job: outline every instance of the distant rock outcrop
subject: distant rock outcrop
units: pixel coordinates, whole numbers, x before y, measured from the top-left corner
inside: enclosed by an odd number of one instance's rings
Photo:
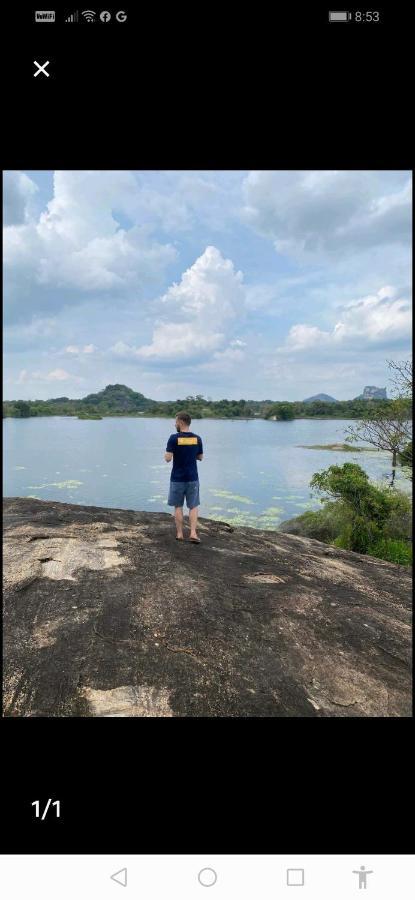
[[[365,386],[363,394],[359,395],[354,399],[360,400],[383,399],[387,399],[387,395],[386,388],[379,388],[375,386]]]
[[[314,395],[302,401],[305,403],[311,403],[316,401],[331,402],[335,403],[339,402],[334,398],[329,395],[322,393],[318,393],[320,394]]]
[[[411,575],[408,568],[329,546],[316,540],[275,532],[233,527],[223,522],[200,519],[200,545],[177,541],[171,514],[85,506],[26,498],[6,498],[4,502],[4,715],[30,717],[411,717]]]

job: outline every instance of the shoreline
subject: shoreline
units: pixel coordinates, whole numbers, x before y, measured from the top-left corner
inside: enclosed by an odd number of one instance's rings
[[[283,422],[287,423],[299,420],[355,420],[361,418],[361,416],[347,416],[343,415],[337,416],[296,416],[292,419],[288,420],[276,420],[259,416],[205,416],[198,418],[194,415],[191,421],[207,421],[211,420],[232,421],[248,421]],[[124,413],[122,414],[102,415],[99,420],[88,416],[84,421],[89,420],[99,421],[103,419],[114,418],[159,419],[173,419],[172,415],[156,415]],[[75,413],[71,415],[67,414],[63,415],[53,414],[30,416],[25,417],[8,415],[3,417],[3,421],[10,419],[19,419],[62,418],[79,419],[79,414]]]

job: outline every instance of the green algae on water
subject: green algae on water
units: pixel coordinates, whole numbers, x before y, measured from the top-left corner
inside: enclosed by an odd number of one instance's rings
[[[239,495],[233,493],[229,491],[220,489],[213,489],[211,488],[208,490],[216,496],[222,497],[242,503],[250,504],[254,505],[254,501],[246,497]]]

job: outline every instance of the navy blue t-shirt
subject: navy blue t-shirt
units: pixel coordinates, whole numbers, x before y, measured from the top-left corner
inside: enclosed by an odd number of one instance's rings
[[[203,453],[203,446],[201,438],[197,435],[190,431],[173,434],[169,437],[166,448],[166,452],[173,452],[173,463],[171,475],[171,480],[183,482],[198,480],[198,474],[196,456]]]

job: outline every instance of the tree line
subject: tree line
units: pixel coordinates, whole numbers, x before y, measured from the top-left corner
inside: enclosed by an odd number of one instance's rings
[[[83,413],[98,414],[102,416],[135,416],[140,415],[151,416],[174,417],[179,410],[186,410],[194,419],[213,418],[250,418],[257,417],[265,419],[287,420],[306,417],[349,418],[359,418],[365,415],[370,407],[380,410],[393,409],[394,400],[352,400],[333,402],[316,401],[306,403],[302,401],[241,400],[208,400],[201,395],[189,396],[171,401],[154,401],[137,393],[137,399],[120,395],[115,398],[103,397],[96,393],[85,398],[72,400],[66,397],[46,400],[25,400],[3,401],[3,417],[14,417],[25,418],[35,416],[77,416]]]

